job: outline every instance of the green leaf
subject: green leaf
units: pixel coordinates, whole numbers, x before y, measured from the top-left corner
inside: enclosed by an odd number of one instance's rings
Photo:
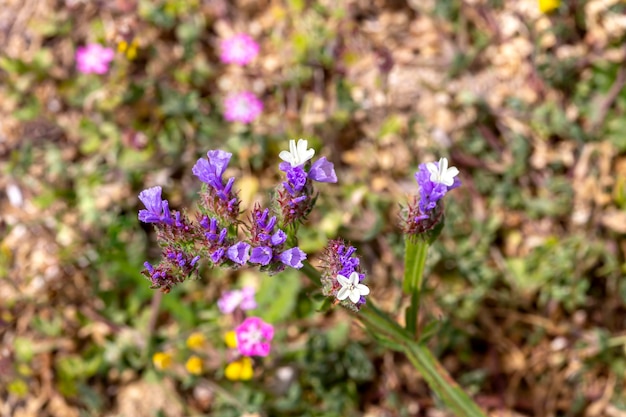
[[[296,270],[289,269],[277,275],[263,279],[261,287],[257,294],[257,298],[258,308],[254,310],[254,313],[266,321],[272,323],[276,323],[288,318],[294,310],[301,286],[300,274]]]

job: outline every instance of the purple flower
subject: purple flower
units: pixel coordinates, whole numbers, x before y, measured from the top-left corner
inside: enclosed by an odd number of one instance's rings
[[[228,224],[236,222],[239,214],[239,200],[233,189],[235,178],[231,177],[225,184],[222,177],[233,154],[219,150],[212,150],[207,152],[208,160],[203,158],[198,159],[192,170],[193,174],[209,186],[202,190],[201,194],[203,207],[213,216]]]
[[[259,264],[264,266],[269,264],[272,259],[273,253],[271,248],[266,246],[259,246],[261,247],[256,247],[252,249],[251,254],[249,261],[253,263]]]
[[[287,237],[286,233],[280,229],[279,229],[270,237],[270,242],[272,246],[279,246],[283,244],[286,241]]]
[[[142,191],[138,196],[140,200],[147,208],[139,211],[138,216],[139,220],[145,223],[161,223],[169,225],[173,223],[169,209],[169,204],[167,200],[161,200],[162,187],[156,186]]]
[[[202,181],[212,186],[217,191],[223,191],[225,187],[224,186],[222,176],[225,171],[232,156],[232,154],[221,150],[212,150],[207,152],[208,160],[203,158],[198,159],[191,172]]]
[[[227,257],[232,261],[238,264],[243,265],[248,261],[250,252],[250,244],[243,242],[238,242],[230,247],[226,252]]]
[[[328,161],[327,161],[326,157],[322,157],[313,163],[309,172],[309,177],[313,180],[320,182],[335,183],[337,182],[337,178],[334,169],[334,165]]]
[[[303,267],[302,261],[306,259],[307,257],[306,253],[302,251],[299,247],[295,247],[282,252],[278,256],[279,260],[284,264],[293,268],[299,269]]]
[[[247,317],[235,330],[237,341],[237,348],[240,354],[244,356],[265,356],[269,355],[271,346],[270,344],[274,334],[274,329],[272,325],[257,317]]]
[[[78,71],[85,74],[93,73],[102,75],[108,72],[110,63],[114,57],[114,53],[113,49],[101,46],[100,44],[89,44],[85,46],[77,48],[75,57],[76,59],[76,66]]]
[[[255,42],[253,38],[246,34],[238,34],[221,41],[220,46],[221,53],[220,54],[220,58],[223,63],[231,64],[235,64],[243,66],[252,61],[259,54],[259,45]]]
[[[234,122],[240,122],[246,124],[250,123],[260,115],[263,109],[263,103],[252,92],[244,92],[240,93],[237,93],[227,96],[224,102],[224,116],[227,121]]]
[[[255,300],[255,289],[248,286],[238,290],[225,291],[220,298],[217,303],[219,310],[224,314],[231,314],[236,308],[240,308],[242,310],[250,310],[256,308],[257,304]]]

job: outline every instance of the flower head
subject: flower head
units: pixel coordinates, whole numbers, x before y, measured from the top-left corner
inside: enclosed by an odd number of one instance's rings
[[[562,1],[558,0],[538,0],[538,4],[539,10],[543,13],[549,13],[559,8]]]
[[[308,141],[304,139],[299,139],[297,143],[293,139],[289,141],[289,151],[281,151],[279,154],[279,158],[280,158],[291,165],[291,167],[295,167],[300,166],[313,157],[315,153],[315,149],[308,149]]]
[[[78,71],[85,74],[93,73],[102,75],[108,72],[110,63],[114,57],[114,51],[110,48],[101,46],[100,44],[89,44],[83,47],[78,47],[76,51],[76,66]]]
[[[238,290],[225,291],[220,298],[217,303],[219,310],[224,314],[232,314],[238,307],[242,310],[250,310],[256,308],[257,304],[255,300],[255,294],[256,290],[252,287],[248,286]]]
[[[337,182],[337,177],[334,170],[334,165],[324,157],[316,161],[312,165],[308,162],[315,154],[314,149],[308,149],[308,140],[301,139],[296,143],[295,139],[289,142],[289,151],[281,151],[279,156],[284,162],[279,163],[279,169],[286,173],[286,178],[278,192],[277,200],[281,210],[283,224],[290,224],[304,221],[312,209],[315,201],[314,190],[311,181],[324,182]]]
[[[225,99],[224,104],[224,116],[227,121],[234,122],[240,122],[246,124],[250,123],[256,119],[261,113],[263,109],[263,102],[250,92],[229,94]]]
[[[185,362],[185,367],[187,371],[188,372],[193,375],[198,375],[202,374],[203,370],[203,362],[201,358],[195,355],[193,355]]]
[[[169,368],[172,364],[172,356],[170,353],[164,352],[157,352],[153,355],[152,359],[154,366],[159,370],[164,370]]]
[[[418,170],[414,175],[419,187],[419,198],[415,198],[405,212],[403,220],[404,223],[403,228],[406,233],[412,235],[423,233],[432,229],[441,221],[443,214],[442,208],[439,202],[449,191],[460,186],[461,182],[458,177],[459,171],[456,167],[448,167],[448,159],[442,158],[437,162],[423,163],[419,165]]]
[[[354,311],[358,311],[362,305],[366,303],[365,296],[369,294],[369,288],[361,283],[365,280],[365,275],[362,271],[360,260],[356,255],[356,248],[347,245],[341,239],[331,240],[322,255],[323,266],[322,277],[322,290],[324,295],[333,297],[340,301],[342,305]]]
[[[341,284],[341,288],[337,294],[337,299],[342,301],[348,298],[355,304],[359,302],[362,296],[368,295],[370,292],[369,288],[365,285],[360,283],[360,275],[356,272],[352,272],[350,276],[346,277],[340,274],[337,275],[337,281]]]
[[[224,374],[226,378],[232,381],[244,380],[250,380],[254,373],[252,365],[252,358],[244,356],[228,364],[225,369]]]
[[[242,356],[265,356],[269,355],[272,340],[274,335],[274,329],[272,325],[257,317],[248,317],[235,329],[237,340],[237,348]]]
[[[231,64],[235,64],[243,66],[252,61],[259,54],[259,46],[253,38],[246,34],[238,34],[221,41],[220,46],[221,53],[220,54],[220,58],[223,63]]]
[[[206,339],[204,335],[199,332],[195,332],[188,336],[188,337],[186,341],[186,345],[189,349],[196,350],[200,349],[204,347],[206,343]]]

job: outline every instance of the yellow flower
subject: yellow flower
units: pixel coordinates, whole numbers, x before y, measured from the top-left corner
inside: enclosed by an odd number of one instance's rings
[[[228,331],[224,336],[224,340],[226,344],[229,348],[233,348],[233,349],[237,347],[237,340],[235,331]]]
[[[225,374],[226,378],[232,381],[243,380],[250,380],[253,375],[252,360],[248,357],[243,357],[229,364],[225,369]]]
[[[121,53],[125,54],[128,59],[131,60],[135,59],[137,55],[138,42],[137,39],[133,39],[129,44],[127,41],[123,40],[118,43],[118,51]]]
[[[153,356],[152,360],[155,367],[160,370],[164,370],[169,368],[172,364],[172,356],[170,353],[162,352],[158,352],[153,355]]]
[[[205,344],[206,340],[203,334],[199,332],[194,332],[187,338],[186,343],[187,347],[190,349],[194,350],[201,349]]]
[[[538,2],[539,10],[543,13],[549,13],[559,8],[560,6],[561,1],[559,0],[538,0]]]
[[[187,371],[192,374],[195,375],[199,375],[202,373],[203,369],[203,362],[201,358],[197,356],[193,355],[187,361],[185,365]]]

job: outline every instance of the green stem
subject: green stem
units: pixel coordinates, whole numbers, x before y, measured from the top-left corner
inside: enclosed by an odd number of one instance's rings
[[[356,315],[366,328],[374,334],[382,336],[391,341],[402,350],[413,365],[422,375],[430,387],[455,414],[460,417],[485,417],[485,415],[476,404],[455,382],[426,346],[418,343],[413,339],[413,334],[403,328],[387,314],[375,306],[370,299]],[[317,285],[321,285],[320,273],[306,261],[301,271]]]
[[[424,378],[430,387],[455,414],[460,417],[486,417],[485,413],[478,406],[467,394],[450,376],[440,363],[431,353],[426,346],[411,341],[406,343],[405,348],[405,353],[408,359]]]
[[[424,240],[418,237],[407,237],[405,244],[405,270],[403,284],[403,291],[411,296],[411,302],[405,314],[406,326],[407,330],[417,338],[417,320],[419,312],[422,284],[425,265],[429,244]]]

